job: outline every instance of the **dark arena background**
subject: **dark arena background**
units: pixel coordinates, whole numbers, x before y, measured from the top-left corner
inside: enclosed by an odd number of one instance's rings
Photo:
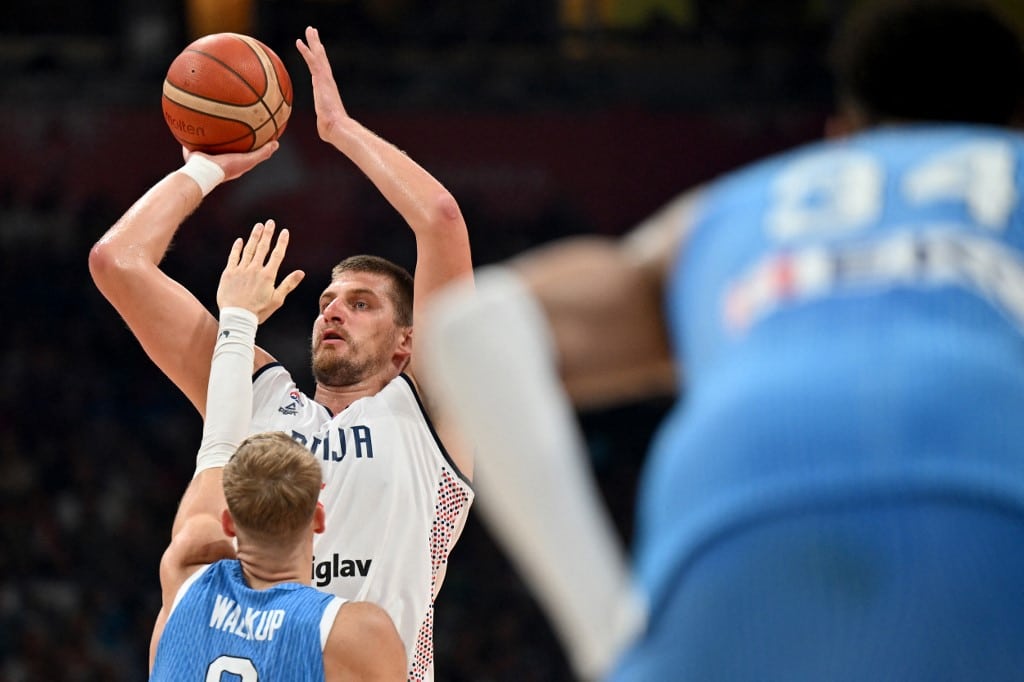
[[[155,181],[181,164],[181,152],[161,117],[161,84],[171,59],[196,36],[224,30],[249,33],[271,46],[287,65],[295,86],[295,110],[276,157],[241,180],[217,189],[183,227],[164,267],[215,309],[213,297],[231,240],[268,217],[293,231],[286,270],[302,266],[308,278],[260,333],[260,342],[302,378],[317,297],[335,261],[354,253],[376,253],[412,267],[414,241],[399,217],[352,164],[317,138],[308,73],[293,43],[307,24],[319,27],[347,108],[353,116],[413,156],[453,191],[468,221],[476,264],[490,263],[551,239],[574,233],[620,234],[678,192],[754,158],[819,136],[831,103],[823,45],[850,0],[210,0],[30,1],[0,7],[0,277],[3,332],[0,352],[0,682],[145,680],[149,637],[160,602],[157,569],[178,500],[191,476],[202,423],[197,413],[152,364],[89,279],[86,256],[92,243]],[[472,513],[436,605],[436,679],[449,682],[571,680],[567,662],[534,600]],[[600,481],[626,543],[631,536],[633,491],[648,439],[668,403],[651,402],[580,414]]]

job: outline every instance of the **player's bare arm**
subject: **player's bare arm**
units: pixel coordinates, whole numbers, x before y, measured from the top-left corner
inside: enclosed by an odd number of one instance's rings
[[[222,483],[222,468],[214,468],[200,472],[190,483],[183,497],[181,506],[191,511],[175,525],[171,540],[161,559],[159,571],[162,603],[152,634],[149,656],[150,669],[156,653],[156,648],[175,598],[184,581],[201,566],[223,559],[234,558],[235,552],[231,539],[224,533],[221,521],[221,514],[225,507]]]
[[[540,302],[551,325],[560,374],[575,405],[579,407],[595,407],[671,394],[676,387],[676,372],[662,315],[662,298],[669,265],[684,241],[697,194],[694,190],[678,197],[620,239],[589,236],[565,240],[527,252],[510,262]]]
[[[247,240],[237,238],[233,244],[220,278],[216,298],[224,319],[226,308],[242,308],[255,315],[257,322],[262,323],[280,308],[286,298],[302,280],[303,272],[298,270],[291,272],[277,283],[279,268],[286,254],[290,233],[282,229],[274,243],[275,227],[274,220],[255,224]],[[196,466],[214,466],[213,470],[218,472],[245,435],[252,410],[249,375],[237,372],[239,362],[221,357],[217,361],[218,381],[208,384],[207,401],[214,401],[204,425],[203,439]],[[195,487],[207,470],[200,470],[180,502],[172,527],[172,541],[192,517],[212,516],[217,518],[224,505],[223,492],[218,485],[211,487]],[[203,452],[215,448],[219,454],[215,460],[204,459]]]
[[[407,678],[405,650],[392,620],[382,608],[371,602],[350,602],[343,605],[332,627],[324,653],[324,663],[325,679],[329,682],[356,680],[366,682],[404,682]]]
[[[318,130],[321,138],[338,149],[356,164],[405,220],[416,236],[417,260],[415,271],[415,315],[434,291],[454,279],[473,275],[467,227],[455,199],[440,182],[402,151],[366,128],[349,116],[344,106],[323,45],[315,28],[306,28],[306,44],[297,40],[297,46],[310,70],[313,84]]]
[[[234,546],[222,523],[226,504],[222,481],[223,467],[244,435],[251,411],[248,369],[252,362],[251,353],[224,355],[225,349],[219,347],[214,379],[209,383],[207,399],[212,408],[204,424],[203,439],[197,458],[197,472],[182,497],[172,526],[170,542],[161,559],[160,576],[163,604],[154,632],[150,655],[151,663],[171,605],[183,582],[202,565],[235,556]],[[237,239],[232,246],[217,291],[218,304],[222,311],[229,307],[243,308],[254,314],[259,322],[264,321],[280,307],[287,296],[302,279],[302,271],[293,271],[276,284],[279,267],[285,256],[289,238],[288,230],[281,230],[275,245],[273,220],[255,226],[247,240]]]
[[[236,557],[233,543],[224,533],[219,513],[225,505],[208,504],[201,513],[191,516],[175,535],[162,556],[159,569],[162,603],[154,626],[149,653],[149,664],[151,669],[158,644],[175,598],[184,581],[201,566],[221,560]],[[219,498],[223,500],[221,477],[222,468],[201,472],[192,482],[186,495],[208,500]]]
[[[467,227],[456,200],[440,182],[402,151],[350,117],[344,105],[323,45],[316,28],[306,28],[305,43],[299,40],[296,44],[311,73],[318,130],[321,139],[335,147],[356,164],[405,220],[414,233],[417,247],[417,259],[414,275],[414,319],[420,320],[431,296],[445,285],[459,278],[472,279],[472,261]],[[432,414],[437,429],[456,462],[467,475],[471,468],[470,455],[458,453],[457,438],[441,415]],[[429,410],[432,403],[430,385],[421,385],[416,350],[416,338],[414,333],[412,358],[407,371],[416,381]]]
[[[217,321],[192,293],[161,270],[160,266],[178,229],[202,202],[203,194],[198,182],[182,172],[174,172],[162,179],[137,201],[93,247],[89,257],[90,272],[97,287],[123,318],[149,357],[204,415],[210,360],[217,331]],[[221,169],[225,180],[235,179],[269,158],[278,147],[275,141],[251,153],[203,156]],[[259,349],[256,355],[257,368],[272,359]]]

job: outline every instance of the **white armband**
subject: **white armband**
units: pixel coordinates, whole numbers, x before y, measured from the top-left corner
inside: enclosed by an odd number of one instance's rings
[[[212,358],[207,395],[206,412],[201,445],[196,458],[196,474],[206,469],[225,466],[247,434],[252,417],[252,377],[255,337],[258,324],[257,316],[249,310],[236,307],[226,307],[221,311],[218,336]]]
[[[219,165],[207,158],[198,154],[192,154],[181,168],[176,171],[188,176],[198,184],[204,197],[225,179],[225,173]]]

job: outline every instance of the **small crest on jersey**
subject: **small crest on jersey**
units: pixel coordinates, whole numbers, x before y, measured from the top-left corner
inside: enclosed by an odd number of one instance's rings
[[[305,403],[302,395],[300,391],[294,389],[289,392],[289,400],[277,409],[282,414],[288,416],[295,416],[299,407],[304,406]]]

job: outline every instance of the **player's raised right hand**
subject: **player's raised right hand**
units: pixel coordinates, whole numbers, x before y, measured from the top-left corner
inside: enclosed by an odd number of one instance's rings
[[[218,306],[222,309],[226,307],[239,307],[247,309],[257,315],[259,323],[263,323],[282,305],[285,299],[304,278],[304,272],[300,270],[292,271],[275,287],[278,271],[285,255],[290,234],[286,228],[280,232],[276,243],[271,250],[275,226],[273,219],[262,223],[256,223],[247,241],[240,238],[235,240],[219,283],[217,295]]]

